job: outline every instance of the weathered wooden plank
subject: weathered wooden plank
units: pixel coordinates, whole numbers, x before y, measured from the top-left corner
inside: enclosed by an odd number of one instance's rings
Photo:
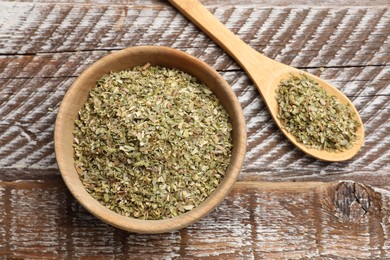
[[[8,232],[6,230],[6,219],[5,221],[7,214],[7,203],[5,203],[5,187],[2,185],[1,184],[0,191],[0,208],[2,209],[0,212],[0,255],[3,254],[9,250],[9,247],[5,241],[8,241],[8,235],[7,237]]]
[[[309,0],[297,0],[293,2],[286,0],[200,0],[201,3],[206,6],[210,6],[219,5],[217,6],[229,5],[240,6],[238,5],[253,6],[280,6],[284,7],[293,6],[313,6],[313,2]],[[330,0],[328,1],[318,1],[314,4],[317,6],[334,7],[343,7],[348,6],[352,7],[357,6],[377,6],[381,7],[385,6],[389,6],[388,2],[383,0],[363,0],[359,1],[353,0],[345,0],[341,2],[336,0]],[[120,0],[97,0],[92,4],[101,4],[122,5],[124,4],[141,5],[146,7],[156,5],[167,5],[167,0],[130,0],[126,1]],[[56,0],[58,1],[50,0],[23,0],[18,2],[57,3],[61,3],[84,4],[90,5],[91,4],[89,0]],[[7,0],[4,2],[14,2],[14,0]]]
[[[328,181],[349,178],[358,181],[365,181],[372,185],[380,185],[390,175],[389,127],[389,94],[388,81],[390,77],[390,67],[374,67],[328,68],[322,72],[317,69],[309,70],[338,85],[353,101],[361,114],[366,130],[366,141],[360,153],[354,158],[348,162],[336,163],[328,163],[317,161],[305,155],[292,146],[283,136],[272,121],[264,104],[250,81],[242,71],[232,71],[220,72],[223,76],[232,86],[242,105],[247,124],[248,140],[247,155],[241,176],[241,180],[316,180]],[[27,169],[23,174],[31,174],[31,178],[27,175],[14,175],[14,179],[36,178],[38,170],[57,169],[53,148],[53,134],[56,111],[63,96],[79,72],[73,61],[69,67],[60,54],[56,54],[49,59],[45,55],[43,63],[39,58],[34,58],[31,62],[40,68],[36,75],[30,74],[30,69],[2,74],[7,75],[12,74],[12,78],[4,77],[0,82],[0,115],[2,119],[0,126],[0,167],[7,169]],[[3,171],[0,178],[9,180],[10,176]],[[81,54],[88,62],[92,62],[93,58]],[[10,65],[19,63],[16,58]],[[52,113],[49,108],[55,109]],[[25,69],[29,66],[27,62]],[[81,67],[87,66],[83,63]]]
[[[0,79],[15,78],[23,78],[38,77],[42,78],[51,77],[76,77],[90,65],[99,59],[116,50],[111,51],[93,51],[61,53],[52,53],[32,55],[6,55],[0,56]],[[372,88],[386,87],[386,82],[389,78],[388,69],[390,58],[384,57],[386,60],[383,65],[377,64],[353,66],[330,66],[332,65],[317,66],[303,62],[295,63],[295,67],[307,70],[321,77],[326,77],[330,80],[335,80],[334,84],[336,84],[341,87],[348,84],[352,84],[351,81],[355,81],[360,86],[367,81],[372,81],[376,76],[382,84],[378,86],[371,84],[376,82],[370,82],[366,90],[372,90]],[[206,48],[203,52],[195,48],[182,48],[181,50],[190,54],[205,62],[218,71],[241,71],[240,67],[226,54],[221,50],[212,46]],[[323,68],[326,70],[321,72],[318,68]],[[362,67],[367,67],[364,72]],[[8,84],[5,84],[1,87],[3,88]],[[389,94],[388,89],[385,94]],[[346,93],[348,96],[352,93]]]
[[[12,258],[33,258],[40,259],[72,257],[138,257],[156,259],[178,257],[223,257],[253,259],[265,258],[272,259],[327,257],[386,258],[390,257],[389,237],[390,227],[390,193],[386,190],[378,190],[353,182],[331,183],[257,183],[251,182],[237,183],[232,192],[222,204],[208,216],[196,223],[182,230],[166,234],[154,235],[139,235],[125,232],[114,228],[100,221],[85,211],[68,193],[61,180],[40,182],[0,182],[0,205],[7,205],[1,213],[0,244],[0,256]]]
[[[20,54],[58,52],[73,52],[79,50],[114,50],[136,45],[164,45],[179,48],[196,48],[198,54],[213,52],[218,48],[207,49],[215,44],[178,13],[175,9],[168,5],[157,6],[146,9],[132,5],[91,5],[20,3],[6,3],[1,3],[1,9],[3,13],[0,17],[0,54]],[[384,65],[389,63],[388,56],[389,51],[390,19],[388,8],[316,8],[312,7],[300,8],[279,8],[244,6],[220,6],[209,8],[224,24],[257,50],[276,60],[299,67],[334,66]]]

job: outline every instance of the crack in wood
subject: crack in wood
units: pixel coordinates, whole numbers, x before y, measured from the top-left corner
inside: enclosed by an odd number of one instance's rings
[[[338,213],[341,219],[353,222],[359,222],[363,218],[367,217],[367,213],[374,216],[381,216],[381,195],[373,190],[372,188],[362,184],[350,181],[350,182],[343,181],[335,187],[334,194],[334,203],[335,209]]]

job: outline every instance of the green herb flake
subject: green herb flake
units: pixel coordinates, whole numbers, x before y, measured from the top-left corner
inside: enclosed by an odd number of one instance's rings
[[[74,136],[74,151],[75,167],[86,190],[104,206],[122,215],[142,219],[165,219],[177,216],[193,209],[205,200],[218,186],[229,164],[232,146],[231,137],[232,126],[229,121],[228,114],[207,86],[199,82],[193,77],[179,70],[147,65],[106,75],[97,82],[97,86],[90,91],[89,96],[75,123]]]
[[[289,79],[281,82],[277,90],[278,116],[285,130],[295,136],[298,141],[308,147],[333,152],[340,152],[351,148],[354,144],[357,138],[356,133],[357,129],[360,125],[354,118],[354,114],[351,108],[347,105],[342,103],[334,96],[330,95],[312,79],[304,75],[300,76],[293,76]]]

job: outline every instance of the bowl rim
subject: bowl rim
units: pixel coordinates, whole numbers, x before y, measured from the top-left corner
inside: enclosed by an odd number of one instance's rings
[[[113,226],[130,232],[139,233],[149,233],[153,234],[169,232],[183,228],[199,220],[208,214],[222,202],[231,190],[237,179],[244,161],[246,149],[246,140],[247,136],[245,122],[242,109],[237,97],[229,85],[220,74],[204,62],[193,56],[183,51],[169,47],[159,46],[139,46],[127,48],[113,52],[96,61],[81,73],[66,92],[61,102],[57,115],[54,130],[54,145],[57,164],[63,179],[68,189],[74,197],[85,209],[98,218],[107,223]],[[203,69],[208,73],[213,76],[229,99],[229,109],[234,112],[229,114],[230,122],[234,121],[232,137],[234,135],[232,156],[226,174],[217,188],[208,198],[195,208],[185,213],[172,218],[161,220],[142,220],[124,216],[109,209],[102,205],[87,192],[80,180],[77,171],[75,170],[73,157],[69,159],[73,162],[71,166],[67,160],[65,149],[69,149],[69,140],[73,143],[73,134],[71,134],[71,139],[64,140],[64,134],[63,130],[69,122],[64,119],[69,119],[69,109],[73,104],[73,99],[78,90],[83,90],[80,84],[90,76],[100,67],[115,62],[121,58],[130,56],[136,53],[146,53],[151,51],[157,55],[172,55],[177,58],[183,59],[187,62],[192,62],[196,66]],[[234,113],[234,118],[230,117]],[[74,121],[70,123],[74,126]]]

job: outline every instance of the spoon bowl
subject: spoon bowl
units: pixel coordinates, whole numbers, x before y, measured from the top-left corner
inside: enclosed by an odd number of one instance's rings
[[[298,148],[307,154],[319,159],[326,161],[343,161],[352,158],[358,151],[362,145],[364,140],[364,133],[363,124],[358,112],[350,100],[340,91],[329,83],[316,76],[271,59],[256,51],[240,39],[240,38],[230,31],[220,22],[202,5],[196,0],[169,0],[169,2],[179,10],[184,15],[230,55],[246,72],[252,80],[268,108],[270,113],[277,125],[288,139]],[[292,75],[298,76],[303,74],[313,79],[329,94],[334,95],[342,104],[348,104],[354,113],[354,118],[360,125],[356,131],[357,139],[353,146],[349,149],[341,152],[332,152],[307,147],[297,141],[295,137],[284,129],[278,117],[278,106],[276,98],[276,91],[281,81],[287,79]]]
[[[246,145],[246,129],[242,110],[237,98],[227,82],[215,71],[205,63],[188,54],[181,51],[165,47],[153,46],[141,46],[129,48],[115,52],[99,60],[80,75],[67,92],[62,102],[56,119],[54,136],[56,157],[60,172],[66,185],[75,198],[90,212],[102,220],[116,227],[135,233],[165,233],[185,227],[195,222],[206,215],[223,201],[233,186],[239,174],[244,160]],[[89,194],[83,185],[75,168],[73,153],[73,135],[74,123],[78,116],[78,113],[88,98],[90,89],[96,86],[96,82],[104,75],[110,72],[116,72],[147,64],[151,65],[179,69],[193,76],[208,86],[228,112],[230,121],[233,127],[232,136],[233,149],[229,165],[221,182],[209,197],[198,206],[182,215],[164,220],[142,220],[124,216],[114,212],[102,205]]]
[[[265,74],[258,73],[251,77],[254,82],[262,82],[261,85],[256,84],[256,86],[269,109],[271,115],[277,125],[286,137],[299,149],[315,158],[326,161],[334,162],[339,161],[344,161],[349,159],[356,155],[363,143],[364,139],[364,130],[362,126],[363,124],[358,112],[352,102],[339,90],[328,82],[312,74],[278,62],[270,59],[258,53],[253,55],[259,59],[263,59],[263,64],[268,62],[268,67],[263,69]],[[286,131],[278,117],[278,104],[276,98],[276,90],[280,82],[289,79],[292,75],[297,76],[304,75],[313,79],[330,95],[335,96],[342,104],[348,104],[353,112],[354,118],[360,125],[357,129],[356,135],[358,137],[353,147],[347,150],[339,152],[331,152],[308,147],[297,141],[295,136]],[[261,75],[267,75],[267,79],[263,79]],[[256,71],[259,71],[259,67],[257,67]]]

